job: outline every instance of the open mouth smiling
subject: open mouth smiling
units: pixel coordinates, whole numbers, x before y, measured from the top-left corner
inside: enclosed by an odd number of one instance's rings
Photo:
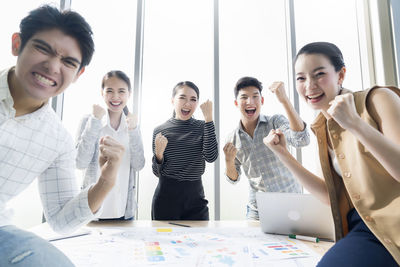
[[[116,107],[120,106],[122,103],[123,102],[115,102],[111,101],[109,102],[111,106]]]
[[[321,93],[311,95],[307,95],[306,97],[308,101],[313,102],[311,103],[317,102],[322,99],[322,98],[325,94],[323,92]]]
[[[186,116],[190,114],[190,110],[182,109],[181,108],[181,113],[185,116]]]
[[[48,86],[56,86],[57,83],[55,81],[41,75],[35,72],[33,74],[36,79],[41,83]]]
[[[248,108],[250,109],[245,109],[245,112],[249,115],[254,115],[256,111],[256,108]]]

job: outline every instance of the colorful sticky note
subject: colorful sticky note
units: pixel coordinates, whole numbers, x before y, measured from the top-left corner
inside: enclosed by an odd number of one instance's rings
[[[157,228],[156,231],[159,232],[172,232],[172,228]]]

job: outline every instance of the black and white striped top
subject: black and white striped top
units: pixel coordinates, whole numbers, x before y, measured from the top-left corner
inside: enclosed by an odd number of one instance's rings
[[[218,146],[216,138],[214,122],[206,122],[192,118],[188,120],[179,120],[172,118],[154,129],[153,136],[153,154],[152,165],[153,173],[158,177],[180,180],[181,181],[190,181],[199,180],[205,169],[205,161],[210,163],[215,161],[218,156]],[[155,136],[160,132],[168,139],[168,143],[164,153],[163,163],[158,163],[155,154]]]

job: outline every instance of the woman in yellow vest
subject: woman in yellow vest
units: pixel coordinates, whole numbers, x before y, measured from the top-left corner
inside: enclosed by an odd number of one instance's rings
[[[300,96],[311,108],[320,112],[311,127],[317,139],[323,179],[306,170],[287,150],[285,138],[279,130],[273,130],[264,138],[264,142],[302,183],[306,189],[331,207],[335,226],[336,243],[323,257],[317,266],[400,266],[400,125],[399,121],[400,109],[400,89],[388,86],[382,87],[378,86],[365,90],[354,92],[345,89],[341,86],[345,78],[346,70],[341,52],[334,44],[325,42],[309,43],[299,51],[295,60],[296,87]]]

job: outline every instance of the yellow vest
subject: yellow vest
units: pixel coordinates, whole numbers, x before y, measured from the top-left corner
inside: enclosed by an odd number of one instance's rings
[[[337,241],[347,234],[347,220],[346,215],[353,206],[370,230],[380,241],[400,265],[400,183],[395,180],[381,165],[375,158],[350,132],[343,129],[332,119],[327,120],[321,112],[311,126],[311,128],[317,138],[320,160],[324,178],[328,190],[335,227],[335,236]],[[377,87],[353,93],[356,109],[361,118],[370,125],[378,130],[378,125],[369,114],[366,100],[370,92]],[[328,155],[327,135],[330,139],[343,177],[339,177],[333,168]],[[400,96],[400,90],[395,87],[384,87],[390,89]]]

